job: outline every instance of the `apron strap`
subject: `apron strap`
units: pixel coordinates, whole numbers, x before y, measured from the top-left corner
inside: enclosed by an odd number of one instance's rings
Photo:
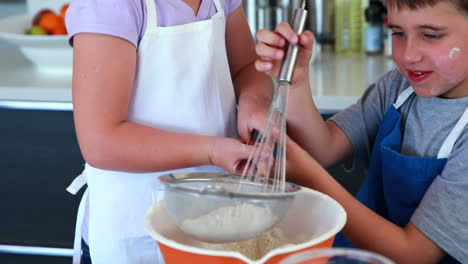
[[[468,107],[467,107],[463,114],[449,135],[445,140],[440,150],[439,149],[438,157],[439,159],[446,158],[451,154],[453,148],[456,141],[460,136],[464,129],[468,123]]]
[[[85,174],[83,173],[82,173],[74,179],[72,183],[68,186],[66,190],[70,193],[74,195],[87,183],[87,178]]]
[[[394,103],[394,107],[397,109],[399,109],[413,93],[414,91],[414,90],[411,86],[406,89],[399,95],[397,101]]]
[[[149,29],[153,29],[157,27],[157,12],[155,2],[155,0],[145,0],[146,4],[146,16],[147,14],[146,23],[146,27],[145,31],[147,31]]]
[[[73,256],[72,263],[75,264],[80,264],[81,262],[81,258],[82,252],[81,248],[82,234],[82,224],[84,217],[86,203],[88,196],[88,190],[87,188],[81,199],[78,210],[76,221],[75,233],[73,251]]]
[[[78,209],[76,221],[75,232],[73,251],[73,257],[72,264],[80,264],[81,260],[81,256],[82,252],[81,251],[82,227],[82,223],[84,218],[85,210],[86,203],[88,195],[88,189],[86,189],[80,202]],[[76,177],[66,190],[74,195],[87,183],[87,178],[85,172]]]
[[[214,0],[215,5],[217,12],[217,13],[222,12],[224,13],[224,10],[222,5],[220,1],[221,0]]]

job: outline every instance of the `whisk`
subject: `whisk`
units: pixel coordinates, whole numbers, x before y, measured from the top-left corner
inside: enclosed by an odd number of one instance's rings
[[[286,135],[287,105],[289,89],[297,59],[299,48],[299,44],[294,45],[290,43],[284,60],[281,66],[277,87],[275,91],[266,122],[261,132],[253,131],[251,138],[255,138],[255,150],[250,155],[244,168],[239,186],[239,191],[242,191],[249,184],[253,182],[262,186],[262,192],[284,192],[286,180]],[[303,0],[300,8],[295,8],[292,20],[292,26],[294,31],[298,36],[302,33],[306,21],[307,13],[305,9],[305,0]]]

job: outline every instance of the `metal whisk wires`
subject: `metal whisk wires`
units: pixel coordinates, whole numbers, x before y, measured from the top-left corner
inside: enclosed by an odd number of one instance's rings
[[[281,67],[279,78],[279,84],[275,91],[272,104],[270,108],[266,123],[259,136],[254,135],[255,143],[255,151],[251,154],[243,171],[239,190],[244,191],[248,183],[260,184],[264,192],[284,192],[285,188],[286,170],[286,138],[287,102],[290,82],[291,83],[299,49],[299,45],[289,44],[286,55]],[[295,9],[292,19],[292,25],[294,32],[299,36],[302,32],[306,23],[307,12],[305,9],[305,0],[303,0],[301,7]]]
[[[251,153],[242,174],[240,189],[246,183],[255,183],[261,185],[264,192],[284,192],[285,186],[286,152],[286,124],[287,114],[286,114],[289,85],[287,82],[281,82],[277,89],[276,87],[272,104],[270,108],[267,120],[263,130],[259,133],[254,133],[255,145],[254,143],[255,151]]]

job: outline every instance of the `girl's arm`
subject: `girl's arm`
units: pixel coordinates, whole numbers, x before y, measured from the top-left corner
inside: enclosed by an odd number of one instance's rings
[[[241,6],[230,14],[227,20],[226,35],[226,46],[231,74],[233,81],[239,108],[238,119],[238,130],[241,137],[246,142],[250,136],[250,132],[254,129],[261,130],[272,98],[273,84],[271,78],[264,74],[256,71],[254,63],[257,58],[255,51],[255,46],[242,6]]]
[[[296,66],[289,94],[288,109],[288,135],[301,145],[305,149],[324,167],[328,167],[339,163],[349,157],[352,152],[352,146],[343,132],[335,123],[330,121],[326,122],[323,119],[312,98],[309,76],[309,64],[312,53],[314,37],[310,31],[305,31],[298,37],[287,23],[280,23],[274,32],[266,30],[260,30],[257,35],[259,42],[257,46],[257,53],[261,58],[255,63],[258,70],[276,78],[279,74],[280,66],[285,54],[285,49],[288,42],[295,44],[300,43],[300,49]]]
[[[410,222],[403,229],[375,213],[369,209],[357,200],[340,185],[331,175],[303,150],[293,142],[289,140],[287,148],[287,170],[288,180],[324,193],[332,197],[343,206],[347,214],[347,221],[343,231],[346,236],[356,247],[379,253],[392,259],[397,263],[437,263],[444,257],[446,253],[426,236]]]
[[[179,168],[210,164],[218,165],[231,172],[240,160],[247,158],[250,149],[239,141],[232,139],[171,132],[138,124],[127,120],[129,102],[134,88],[134,81],[136,70],[137,54],[135,46],[126,40],[108,35],[83,33],[74,37],[73,97],[74,113],[77,135],[82,153],[86,161],[92,166],[103,169],[120,171],[141,172],[163,171]]]

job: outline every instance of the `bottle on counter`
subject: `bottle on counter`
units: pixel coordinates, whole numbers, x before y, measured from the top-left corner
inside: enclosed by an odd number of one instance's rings
[[[362,37],[363,33],[362,30],[364,21],[364,17],[362,9],[362,0],[334,0],[335,22],[335,52],[339,54],[349,55],[362,53]]]
[[[384,25],[384,17],[386,17],[387,10],[383,4],[378,0],[371,0],[369,5],[365,11],[365,18],[368,24],[365,30],[365,37],[364,35],[365,43],[365,50],[366,54],[371,55],[377,55],[382,54],[384,47],[385,30]]]

